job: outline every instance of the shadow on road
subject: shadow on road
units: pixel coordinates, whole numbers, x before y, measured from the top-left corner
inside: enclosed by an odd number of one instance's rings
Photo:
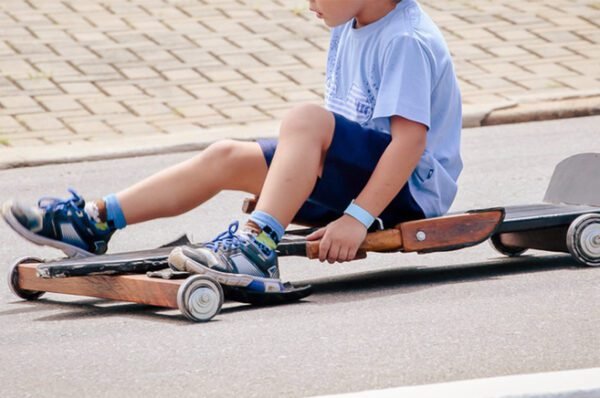
[[[34,319],[36,321],[62,321],[77,320],[87,318],[101,318],[117,316],[124,316],[149,319],[157,321],[186,325],[192,324],[178,310],[134,303],[120,302],[110,300],[91,298],[93,299],[82,298],[75,301],[68,301],[54,300],[45,296],[35,301],[16,301],[9,303],[20,307],[0,312],[0,317],[55,310],[63,310],[62,312],[44,316]],[[271,305],[255,306],[236,302],[226,301],[220,313],[221,314],[237,313],[277,306]],[[291,305],[300,305],[307,303],[300,301],[287,304]],[[218,321],[218,317],[211,321]],[[56,296],[56,293],[49,293]]]
[[[327,296],[335,294],[335,303],[346,300],[350,302],[360,300],[366,297],[379,297],[388,295],[407,294],[424,289],[446,284],[452,284],[494,279],[509,275],[534,273],[570,269],[582,269],[569,255],[553,255],[551,256],[526,256],[515,258],[504,258],[483,263],[461,264],[438,267],[397,268],[393,269],[358,273],[333,277],[324,279],[305,280],[296,283],[311,284],[314,290],[313,297],[319,296],[319,302],[327,302]]]
[[[307,299],[293,304],[298,305],[313,303],[325,304],[329,302],[352,302],[371,298],[413,293],[417,291],[442,285],[497,279],[507,275],[524,274],[570,269],[582,269],[567,255],[555,255],[553,256],[508,258],[480,263],[421,268],[401,268],[358,273],[347,275],[310,280],[296,281],[295,284],[312,284],[314,294]],[[98,299],[84,299],[76,301],[55,301],[43,298],[34,302],[15,302],[15,304],[29,304],[29,308],[17,308],[0,312],[0,317],[10,315],[27,313],[53,309],[64,309],[64,312],[40,317],[36,321],[77,320],[83,318],[120,316],[139,317],[155,321],[184,324],[191,324],[177,311],[152,306]],[[266,307],[237,304],[226,304],[220,314],[224,315],[264,309]]]
[[[60,313],[39,317],[34,321],[61,321],[76,320],[86,318],[99,318],[115,316],[131,316],[147,318],[155,321],[172,322],[178,323],[185,319],[182,315],[178,314],[173,315],[161,313],[169,310],[158,307],[133,303],[126,303],[100,299],[85,299],[74,301],[57,301],[50,299],[42,298],[38,300],[29,302],[23,301],[15,302],[12,304],[24,304],[32,306],[28,308],[19,308],[0,312],[0,317],[3,316],[48,310],[66,310]]]

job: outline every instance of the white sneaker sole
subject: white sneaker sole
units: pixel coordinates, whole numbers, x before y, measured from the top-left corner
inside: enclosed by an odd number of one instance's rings
[[[183,271],[208,276],[214,279],[222,285],[248,288],[253,283],[263,284],[265,293],[284,292],[284,287],[279,279],[266,278],[241,274],[228,273],[215,270],[195,261],[184,254],[182,248],[178,247],[172,250],[168,258],[168,263],[180,271]]]
[[[51,239],[35,234],[23,226],[16,218],[12,212],[11,208],[13,204],[13,201],[8,201],[3,204],[1,213],[3,218],[10,228],[27,240],[39,246],[47,246],[55,248],[62,251],[70,258],[81,258],[94,256],[94,254],[75,246],[59,241]]]

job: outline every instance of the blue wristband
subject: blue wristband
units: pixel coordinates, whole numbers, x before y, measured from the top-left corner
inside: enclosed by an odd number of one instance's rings
[[[376,218],[367,211],[358,205],[354,203],[354,199],[349,206],[345,209],[344,213],[354,218],[360,222],[368,229],[372,225]]]

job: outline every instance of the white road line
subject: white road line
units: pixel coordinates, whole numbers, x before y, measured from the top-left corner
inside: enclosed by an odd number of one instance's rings
[[[522,375],[477,379],[435,384],[403,387],[380,390],[373,390],[347,394],[323,396],[319,398],[356,398],[360,397],[375,398],[425,398],[442,397],[447,398],[451,397],[470,398],[600,398],[600,368],[585,369]]]

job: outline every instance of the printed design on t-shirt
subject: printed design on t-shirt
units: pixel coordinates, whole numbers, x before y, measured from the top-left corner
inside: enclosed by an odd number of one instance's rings
[[[326,78],[325,87],[325,94],[324,92],[325,103],[327,104],[329,103],[331,99],[335,97],[337,92],[337,85],[336,81],[337,81],[336,77],[337,71],[331,71]]]
[[[334,33],[331,38],[330,43],[330,47],[328,52],[327,63],[327,70],[331,70],[335,64],[336,63],[338,46],[339,44],[339,35]]]
[[[364,124],[371,120],[375,103],[375,97],[367,88],[366,92],[356,84],[352,85],[345,98],[341,98],[336,95],[337,90],[334,75],[328,85],[326,92],[326,104],[328,109],[353,121]]]

